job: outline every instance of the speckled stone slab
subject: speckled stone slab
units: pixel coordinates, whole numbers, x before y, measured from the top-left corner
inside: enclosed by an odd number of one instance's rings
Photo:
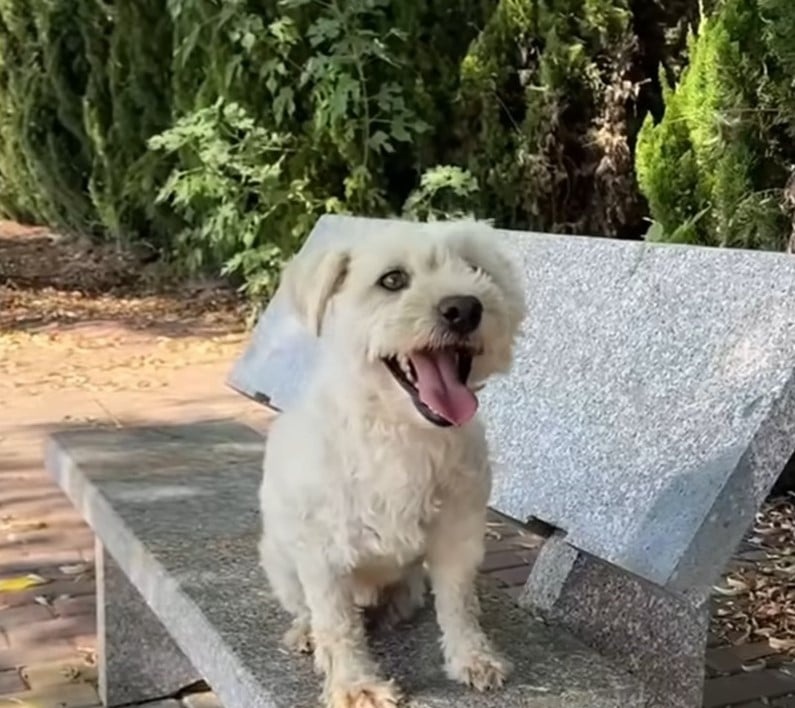
[[[95,558],[97,597],[97,642],[98,688],[101,701],[106,708],[126,706],[164,696],[174,695],[185,687],[202,678],[186,658],[113,558],[107,552],[98,538],[95,544]]]
[[[567,545],[563,533],[557,531],[543,546],[534,564],[520,601],[555,625],[566,629],[602,654],[629,670],[645,684],[648,708],[702,708],[705,676],[704,661],[710,612],[708,601],[698,604]]]
[[[288,654],[279,643],[288,622],[268,588],[257,558],[259,519],[257,500],[263,443],[260,436],[238,423],[221,422],[141,429],[71,431],[53,435],[47,446],[47,466],[186,657],[216,691],[226,708],[315,708],[321,686],[309,660]],[[396,677],[409,696],[409,708],[609,708],[628,708],[645,705],[639,684],[562,630],[549,628],[488,586],[483,589],[483,624],[494,640],[516,663],[515,671],[505,690],[482,696],[449,682],[443,675],[435,618],[430,610],[413,625],[372,639],[375,651],[389,675]]]
[[[525,280],[530,313],[521,336],[513,374],[486,387],[482,398],[496,469],[493,506],[519,520],[535,517],[563,531],[570,546],[700,603],[749,524],[759,504],[795,448],[795,258],[788,255],[501,231],[496,235],[520,265]],[[284,410],[307,381],[318,343],[303,329],[283,297],[278,293],[258,324],[250,346],[231,373],[231,386]],[[432,230],[435,225],[329,216],[320,219],[304,248],[313,249],[384,237],[406,229]]]

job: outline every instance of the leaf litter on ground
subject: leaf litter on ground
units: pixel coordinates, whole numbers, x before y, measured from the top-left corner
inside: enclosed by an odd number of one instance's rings
[[[739,645],[748,642],[766,641],[774,652],[795,658],[795,492],[784,496],[768,500],[756,516],[754,524],[732,560],[720,583],[713,588],[711,632],[729,644]]]

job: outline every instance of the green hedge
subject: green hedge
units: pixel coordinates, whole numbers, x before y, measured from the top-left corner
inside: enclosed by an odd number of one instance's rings
[[[509,227],[636,237],[648,227],[646,195],[660,230],[679,239],[681,222],[714,235],[721,222],[714,195],[779,183],[784,160],[736,186],[728,177],[710,183],[701,172],[711,158],[692,145],[699,128],[674,127],[676,110],[687,112],[686,83],[703,83],[698,39],[691,42],[695,58],[679,89],[663,94],[663,86],[677,83],[686,60],[686,31],[698,18],[699,0],[356,0],[0,0],[0,213],[124,243],[146,243],[189,271],[222,269],[257,295],[270,292],[277,267],[298,245],[321,213],[345,212],[424,219],[471,213]],[[781,30],[757,21],[765,43],[742,48],[751,63],[780,50],[780,73],[785,71],[791,13],[785,0],[758,0],[765,12],[782,14]],[[764,125],[761,142],[749,127],[733,150],[754,152],[774,133],[782,141],[785,133]],[[769,98],[777,107],[792,98],[772,76]],[[646,116],[639,169],[642,192],[635,176],[635,141]],[[693,219],[710,204],[710,218]]]
[[[637,152],[638,176],[655,222],[652,236],[664,240],[699,244],[780,250],[784,248],[791,231],[795,193],[786,194],[795,166],[795,4],[790,0],[724,0],[710,16],[704,18],[690,41],[690,63],[676,87],[667,89],[665,118],[656,125],[648,118],[640,134]]]

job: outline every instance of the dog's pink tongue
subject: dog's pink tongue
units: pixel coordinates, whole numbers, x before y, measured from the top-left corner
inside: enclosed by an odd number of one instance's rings
[[[474,416],[478,407],[478,401],[475,395],[458,379],[456,356],[450,351],[436,351],[432,352],[417,352],[410,355],[417,377],[417,385],[420,400],[426,405],[452,423],[458,425],[464,424]]]

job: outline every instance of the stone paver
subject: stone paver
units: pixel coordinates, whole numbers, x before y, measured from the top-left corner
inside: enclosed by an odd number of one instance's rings
[[[127,426],[146,421],[192,420],[221,417],[246,418],[255,427],[268,418],[261,409],[226,389],[224,382],[229,365],[240,347],[241,334],[233,334],[212,343],[202,337],[171,337],[130,331],[113,324],[26,335],[0,332],[0,506],[0,580],[36,572],[46,583],[22,591],[0,592],[0,708],[23,705],[27,708],[85,708],[99,704],[93,653],[96,647],[92,533],[42,469],[42,445],[47,432],[61,427],[95,425]],[[164,701],[160,708],[177,708],[177,701]]]
[[[81,659],[70,659],[58,661],[46,662],[21,668],[19,674],[29,688],[33,690],[39,690],[69,683],[77,683],[81,682],[96,683],[97,677],[96,666]]]
[[[71,659],[77,655],[75,644],[65,639],[57,639],[49,638],[33,646],[15,646],[0,651],[0,671],[11,670],[18,670],[24,667],[36,665],[45,662],[62,659]]]
[[[19,672],[15,670],[8,670],[0,672],[0,696],[17,693],[25,690],[26,686]]]
[[[53,611],[58,617],[67,617],[76,615],[95,614],[96,610],[96,599],[93,594],[87,595],[79,595],[75,596],[67,594],[63,594],[55,598],[52,605]]]
[[[737,647],[729,646],[716,647],[707,652],[706,663],[708,669],[718,675],[732,674],[741,672],[744,666],[763,659],[775,653],[767,642],[755,642]]]
[[[28,604],[15,607],[11,607],[0,610],[0,627],[7,637],[12,630],[16,630],[20,626],[24,628],[32,624],[45,620],[52,619],[53,616],[47,607],[37,604]]]
[[[795,678],[778,671],[768,670],[757,671],[737,674],[710,680],[706,684],[704,703],[704,708],[721,708],[725,706],[764,698],[771,699],[795,693]]]
[[[55,639],[72,639],[76,637],[86,637],[96,634],[96,620],[94,615],[79,615],[71,617],[50,617],[15,627],[7,632],[10,646],[29,646]]]
[[[0,708],[18,708],[22,706],[26,708],[94,708],[101,705],[95,687],[88,683],[75,683],[73,684],[64,684],[40,690],[30,690],[6,696],[0,698]]]

